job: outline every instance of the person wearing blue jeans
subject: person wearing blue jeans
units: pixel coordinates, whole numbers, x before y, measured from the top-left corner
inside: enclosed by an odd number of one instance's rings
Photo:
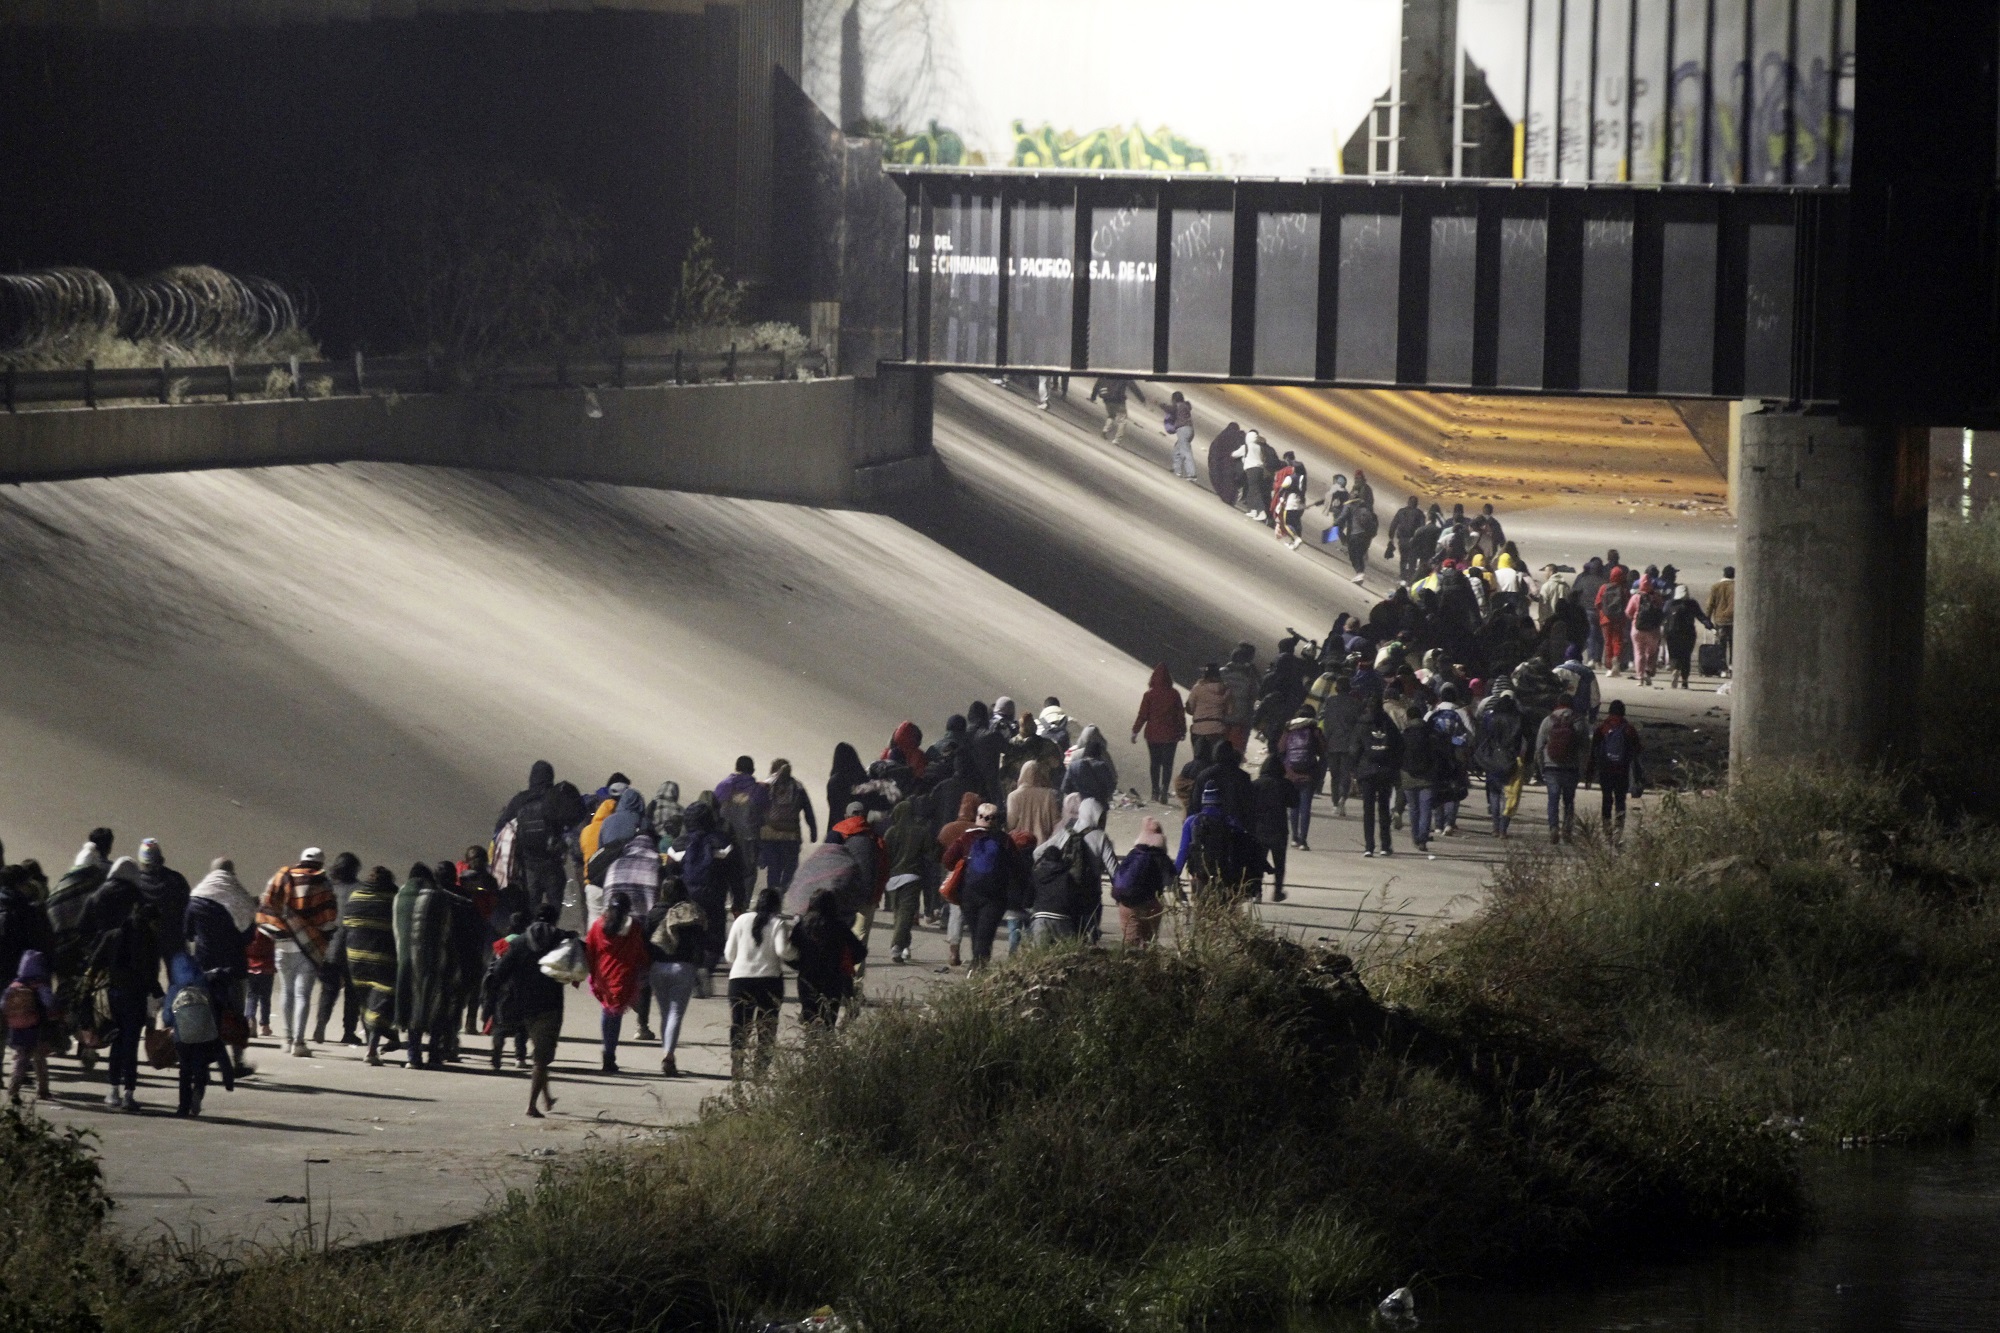
[[[1537,774],[1546,785],[1548,826],[1551,842],[1573,840],[1575,824],[1575,797],[1589,730],[1588,720],[1574,709],[1572,695],[1564,694],[1557,697],[1555,708],[1538,728],[1532,753]]]
[[[1313,786],[1297,785],[1296,802],[1291,812],[1291,832],[1294,843],[1302,849],[1307,849],[1313,802],[1317,792],[1317,779]]]
[[[1544,780],[1547,786],[1547,816],[1551,842],[1558,842],[1573,838],[1575,823],[1575,799],[1578,782],[1578,772],[1573,768],[1563,769],[1551,768],[1544,771]]]
[[[1405,786],[1411,814],[1411,834],[1413,843],[1419,852],[1435,858],[1427,851],[1432,829],[1434,791],[1429,785],[1411,787]]]

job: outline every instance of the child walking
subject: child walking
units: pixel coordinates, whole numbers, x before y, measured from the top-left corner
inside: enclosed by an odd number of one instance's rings
[[[224,1044],[213,992],[192,958],[182,951],[171,956],[168,966],[170,985],[164,1018],[174,1034],[177,1049],[179,1077],[179,1102],[177,1116],[199,1117],[209,1082],[211,1064],[219,1065],[225,1090],[234,1091],[234,1070]]]
[[[14,1063],[8,1086],[9,1101],[19,1103],[21,1090],[32,1068],[35,1078],[37,1099],[47,1099],[50,1095],[47,1067],[48,1038],[59,1011],[50,983],[48,965],[42,952],[30,949],[23,952],[16,977],[0,994],[0,1013],[4,1013],[9,1048],[13,1053]]]

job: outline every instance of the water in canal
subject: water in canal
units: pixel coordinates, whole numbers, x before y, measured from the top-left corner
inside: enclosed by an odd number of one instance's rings
[[[1575,1285],[1526,1291],[1451,1286],[1420,1294],[1413,1329],[1428,1333],[1642,1333],[1658,1330],[1718,1333],[2000,1333],[2000,1141],[1929,1150],[1865,1150],[1815,1157],[1808,1168],[1819,1221],[1814,1235],[1796,1242],[1729,1248],[1682,1262],[1631,1266],[1581,1276]],[[1389,1325],[1370,1316],[1337,1316],[1294,1326],[1294,1333],[1346,1333]]]

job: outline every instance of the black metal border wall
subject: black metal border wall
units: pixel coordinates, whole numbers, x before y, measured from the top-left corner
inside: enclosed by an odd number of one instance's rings
[[[908,206],[903,365],[933,369],[1125,373],[1164,379],[1590,395],[1836,402],[1848,210],[1845,190],[1395,179],[1294,181],[903,168],[895,172]]]

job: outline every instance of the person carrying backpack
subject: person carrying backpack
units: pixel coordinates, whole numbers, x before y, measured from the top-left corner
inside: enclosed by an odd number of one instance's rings
[[[1489,811],[1495,837],[1508,839],[1510,815],[1508,811],[1510,788],[1521,763],[1526,742],[1524,721],[1521,707],[1512,691],[1503,689],[1489,699],[1479,718],[1477,738],[1473,746],[1473,761],[1484,774]]]
[[[510,800],[495,824],[496,844],[505,842],[505,853],[496,855],[496,868],[505,868],[507,882],[524,888],[535,907],[547,903],[562,904],[565,886],[564,849],[566,831],[584,817],[580,798],[558,790],[552,764],[540,759],[531,766],[528,786]]]
[[[1035,943],[1045,943],[1056,939],[1082,937],[1094,944],[1101,935],[1102,889],[1104,879],[1117,863],[1116,850],[1100,826],[1105,811],[1091,798],[1071,798],[1065,802],[1065,825],[1034,851],[1032,864],[1033,906],[1030,928]]]
[[[1364,857],[1378,856],[1376,837],[1379,822],[1381,856],[1393,855],[1391,836],[1391,802],[1400,776],[1402,763],[1402,734],[1377,697],[1370,696],[1367,702],[1368,711],[1356,725],[1355,777],[1363,805]]]
[[[1593,735],[1584,777],[1598,781],[1602,796],[1602,820],[1605,831],[1616,841],[1621,837],[1626,818],[1627,797],[1632,787],[1642,747],[1638,731],[1627,721],[1624,700],[1614,699],[1608,704],[1608,715]]]
[[[1283,773],[1294,789],[1288,817],[1291,844],[1299,850],[1310,850],[1308,843],[1313,801],[1323,779],[1326,761],[1326,745],[1319,719],[1309,703],[1290,721],[1280,739],[1278,749],[1282,759]]]
[[[1715,624],[1693,597],[1686,585],[1677,585],[1665,609],[1663,635],[1670,668],[1670,688],[1689,689],[1698,625],[1714,629]]]
[[[1583,735],[1587,725],[1574,709],[1572,696],[1564,695],[1558,698],[1555,709],[1542,723],[1536,736],[1534,752],[1537,775],[1547,788],[1549,836],[1552,844],[1574,839],[1575,796],[1584,750]]]
[[[60,1013],[51,981],[51,974],[43,951],[31,947],[20,954],[15,976],[0,995],[0,1015],[5,1015],[8,1049],[13,1052],[14,1063],[8,1086],[9,1101],[16,1103],[31,1070],[34,1074],[37,1099],[46,1101],[50,1096],[47,1055]]]
[[[1198,902],[1227,905],[1250,894],[1269,867],[1262,848],[1243,826],[1223,808],[1221,790],[1211,782],[1202,786],[1200,809],[1184,821],[1180,847],[1174,862],[1175,873],[1188,873]]]
[[[214,993],[193,958],[184,952],[174,952],[168,960],[169,985],[163,1017],[175,1040],[179,1075],[178,1117],[199,1117],[210,1078],[210,1065],[219,1065],[225,1090],[234,1091],[235,1072],[222,1036],[219,1010]]]
[[[1664,627],[1665,599],[1658,584],[1658,571],[1650,568],[1642,577],[1627,603],[1627,616],[1632,628],[1634,672],[1642,686],[1651,686],[1659,659]]]
[[[758,845],[760,861],[767,874],[767,886],[783,890],[788,888],[797,869],[803,841],[819,842],[819,824],[809,792],[794,776],[790,761],[780,758],[773,761],[763,824],[759,832]]]
[[[1465,710],[1466,690],[1453,681],[1441,687],[1439,703],[1430,712],[1428,722],[1443,742],[1436,753],[1436,774],[1433,784],[1433,827],[1446,836],[1456,836],[1460,804],[1469,794],[1469,771],[1473,764],[1472,753],[1473,731]]]
[[[980,970],[990,963],[995,937],[1003,916],[1009,909],[1024,910],[1029,902],[1027,876],[1012,840],[999,825],[999,809],[990,802],[977,806],[972,827],[961,833],[944,853],[942,864],[946,872],[958,879],[955,892],[971,942],[971,970]]]
[[[1118,863],[1112,877],[1111,895],[1118,908],[1123,945],[1128,949],[1147,949],[1154,943],[1165,908],[1163,899],[1166,887],[1173,874],[1172,863],[1166,854],[1164,829],[1156,818],[1146,816],[1134,845]]]

